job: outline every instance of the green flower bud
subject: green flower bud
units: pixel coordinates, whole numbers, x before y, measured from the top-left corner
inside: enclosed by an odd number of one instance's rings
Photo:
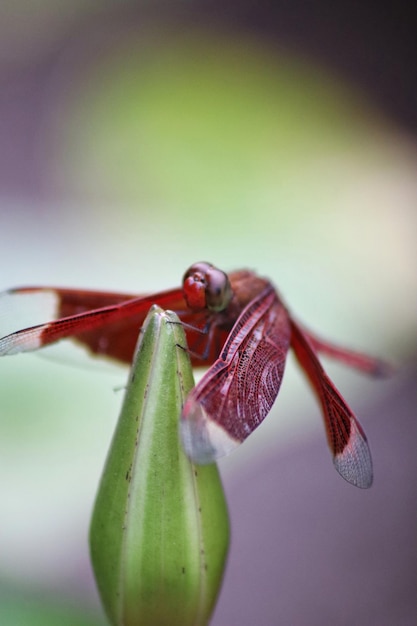
[[[224,494],[216,465],[196,466],[189,461],[182,449],[178,432],[178,422],[184,400],[194,384],[189,355],[185,349],[186,343],[184,332],[177,316],[154,306],[148,315],[140,335],[121,413],[112,442],[96,499],[90,530],[91,559],[100,595],[111,624],[115,626],[197,626],[207,624],[215,604],[220,587],[227,554],[229,535],[228,517]]]

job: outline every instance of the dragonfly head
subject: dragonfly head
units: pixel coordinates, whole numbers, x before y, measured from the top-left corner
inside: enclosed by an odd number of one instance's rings
[[[183,278],[183,289],[184,297],[189,308],[195,311],[207,309],[212,312],[219,312],[224,310],[228,307],[233,295],[228,275],[207,262],[198,262],[190,267],[186,272]]]

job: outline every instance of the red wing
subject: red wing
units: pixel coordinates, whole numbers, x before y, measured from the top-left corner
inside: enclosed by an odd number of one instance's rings
[[[0,356],[38,349],[62,339],[69,339],[85,347],[92,355],[105,356],[130,364],[140,328],[151,305],[155,303],[161,307],[175,311],[184,323],[192,361],[195,366],[213,363],[225,342],[239,312],[235,311],[229,316],[223,312],[219,321],[218,314],[210,314],[207,310],[196,312],[188,308],[181,288],[165,291],[154,295],[136,296],[120,293],[50,287],[23,287],[0,293],[0,320],[3,337],[0,341]],[[266,281],[245,270],[229,274],[231,285],[237,296],[236,301],[241,310]],[[16,327],[24,329],[7,335]],[[14,326],[7,325],[7,316]]]
[[[291,319],[291,345],[320,402],[322,408],[328,442],[332,452],[334,465],[342,477],[353,485],[362,488],[367,488],[371,486],[373,478],[372,461],[365,434],[357,419],[323,369],[310,342],[310,337]]]
[[[287,312],[272,286],[268,286],[262,293],[246,306],[231,331],[220,356],[189,395],[184,406],[181,423],[181,434],[184,447],[189,457],[199,463],[209,463],[228,453],[245,439],[263,420],[269,412],[277,396],[283,376],[285,362],[290,340],[290,326]]]
[[[46,319],[55,320],[18,331],[0,339],[0,355],[13,354],[37,349],[62,339],[68,338],[85,346],[94,355],[104,355],[125,363],[130,363],[141,326],[152,304],[157,304],[163,308],[174,310],[184,322],[198,328],[203,328],[207,320],[206,313],[196,314],[188,310],[180,288],[142,297],[112,293],[65,289],[22,288],[8,292],[8,296],[30,296],[40,298],[44,304]],[[207,335],[188,330],[187,334],[190,350],[197,355],[202,354],[207,345]],[[225,339],[220,330],[213,329],[212,337],[213,345]],[[208,350],[208,356],[214,361],[213,350]],[[196,359],[196,364],[201,364],[201,360]]]
[[[337,346],[330,343],[317,337],[310,332],[303,328],[302,332],[307,338],[311,346],[316,352],[320,352],[330,357],[340,361],[349,366],[372,376],[379,377],[384,377],[390,375],[393,371],[393,367],[388,363],[380,359],[376,358],[348,349]],[[301,330],[300,325],[298,330]]]
[[[64,317],[69,317],[84,312],[109,306],[129,300],[138,298],[143,296],[122,293],[118,292],[108,292],[74,288],[48,287],[38,287],[30,286],[11,289],[1,295],[6,295],[18,298],[21,296],[28,296],[33,300],[40,296],[44,298],[45,302],[45,309],[44,313],[50,321]],[[30,306],[30,298],[28,302]]]

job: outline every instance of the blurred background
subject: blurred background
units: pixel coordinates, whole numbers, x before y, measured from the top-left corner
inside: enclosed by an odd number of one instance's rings
[[[365,493],[344,483],[333,469],[315,400],[291,357],[280,396],[269,418],[244,446],[220,464],[231,512],[232,545],[222,593],[212,621],[213,626],[331,625],[415,625],[416,545],[416,399],[417,87],[414,62],[417,48],[411,3],[304,2],[140,2],[41,0],[35,3],[3,0],[0,10],[0,289],[26,284],[74,286],[142,293],[179,285],[184,271],[193,261],[208,260],[227,270],[248,267],[271,278],[297,317],[322,336],[393,361],[398,373],[388,381],[372,381],[329,361],[325,366],[366,429],[374,457],[375,485]],[[87,536],[91,507],[123,395],[126,371],[118,367],[105,372],[94,366],[73,367],[27,354],[0,361],[0,623],[8,626],[105,625],[89,564]],[[36,321],[29,310],[10,311],[0,308],[0,335]]]

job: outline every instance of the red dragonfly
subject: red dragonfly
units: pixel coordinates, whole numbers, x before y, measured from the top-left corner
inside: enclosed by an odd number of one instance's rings
[[[389,367],[380,360],[330,344],[318,338],[296,322],[271,283],[248,270],[241,270],[226,274],[208,263],[200,262],[190,267],[184,275],[182,287],[144,296],[74,289],[31,287],[17,288],[6,292],[9,296],[32,295],[54,306],[49,312],[49,322],[14,332],[0,339],[0,356],[39,349],[64,338],[80,343],[94,355],[106,356],[125,363],[131,362],[139,330],[152,304],[175,311],[183,323],[193,365],[210,365],[209,369],[189,395],[183,409],[180,428],[184,448],[189,457],[197,463],[208,463],[228,453],[247,438],[268,414],[278,394],[283,375],[288,348],[292,348],[321,405],[328,442],[336,469],[344,479],[360,488],[369,488],[373,481],[372,462],[366,436],[357,419],[324,370],[318,358],[318,353],[322,353],[373,376],[388,374]]]

